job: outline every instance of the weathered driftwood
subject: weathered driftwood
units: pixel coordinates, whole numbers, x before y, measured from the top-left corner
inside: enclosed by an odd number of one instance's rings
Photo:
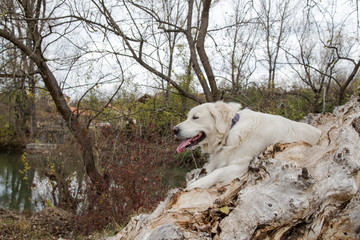
[[[154,212],[148,215],[143,214],[133,217],[126,227],[116,236],[108,239],[125,239],[154,240],[165,239],[169,240],[192,239],[326,239],[360,239],[360,195],[359,191],[360,179],[360,96],[353,96],[346,105],[336,108],[332,114],[313,116],[307,121],[323,131],[319,144],[312,147],[304,143],[281,143],[269,147],[262,156],[252,161],[247,174],[225,186],[220,184],[209,189],[195,189],[187,192],[177,189],[171,191],[165,201],[160,204]]]

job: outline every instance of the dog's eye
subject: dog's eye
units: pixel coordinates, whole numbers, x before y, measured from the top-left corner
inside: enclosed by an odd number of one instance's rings
[[[192,118],[194,120],[198,119],[199,117],[194,115]]]

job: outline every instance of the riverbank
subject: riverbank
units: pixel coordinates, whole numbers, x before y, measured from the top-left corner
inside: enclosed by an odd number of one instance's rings
[[[99,239],[116,234],[116,227],[109,229],[105,232],[97,233],[87,236],[77,233],[76,217],[71,213],[58,208],[53,207],[51,208],[47,208],[37,213],[29,214],[31,213],[21,213],[0,208],[0,239],[5,239],[9,240],[16,239],[39,240],[56,239],[73,239],[86,240]]]
[[[0,144],[0,151],[16,151],[23,152],[26,148],[26,144],[22,145],[17,144],[13,144],[9,143],[11,144]]]

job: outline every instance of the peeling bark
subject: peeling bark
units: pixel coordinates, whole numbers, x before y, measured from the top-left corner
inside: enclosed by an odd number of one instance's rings
[[[360,136],[359,132],[360,106],[360,96],[353,96],[348,103],[335,109],[333,114],[317,115],[307,119],[309,123],[319,128],[323,131],[319,144],[312,147],[305,143],[279,143],[269,147],[263,154],[251,162],[248,173],[226,185],[219,184],[209,189],[196,189],[189,191],[178,189],[171,190],[168,196],[157,208],[154,212],[148,215],[140,215],[133,217],[126,227],[117,235],[107,239],[227,239],[360,239],[360,195],[359,191],[360,181]]]

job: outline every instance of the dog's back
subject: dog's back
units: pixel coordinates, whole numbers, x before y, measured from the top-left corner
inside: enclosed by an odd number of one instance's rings
[[[257,112],[247,109],[245,109],[239,112],[240,116],[240,120],[229,133],[227,144],[233,148],[237,152],[239,156],[255,157],[262,153],[269,145],[281,142],[296,142],[303,141],[313,145],[317,144],[321,134],[320,130],[308,124],[290,120],[280,116]],[[237,154],[233,156],[235,159]]]

